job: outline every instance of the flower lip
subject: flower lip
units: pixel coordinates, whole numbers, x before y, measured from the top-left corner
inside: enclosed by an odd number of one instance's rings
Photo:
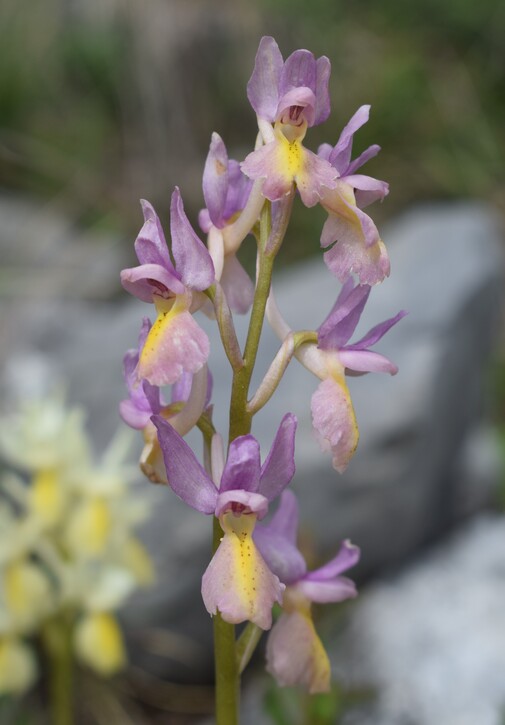
[[[220,517],[227,513],[232,513],[235,517],[243,516],[254,515],[261,519],[266,515],[268,508],[268,499],[261,494],[237,489],[224,492],[218,495],[216,503],[215,512],[216,517]]]

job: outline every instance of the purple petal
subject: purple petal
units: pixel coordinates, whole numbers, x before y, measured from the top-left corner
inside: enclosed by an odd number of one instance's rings
[[[252,186],[252,181],[242,173],[239,162],[230,158],[228,165],[228,189],[225,206],[223,213],[223,218],[227,220],[239,211],[243,210],[246,205]]]
[[[139,266],[122,270],[120,276],[122,286],[129,292],[143,301],[149,303],[153,303],[153,294],[164,294],[165,290],[174,294],[182,294],[184,291],[184,286],[172,271],[158,264],[143,264]]]
[[[310,601],[320,603],[338,602],[358,596],[355,583],[345,577],[339,577],[331,581],[308,581],[305,579],[296,584],[296,588],[304,594]]]
[[[147,200],[140,200],[144,218],[144,223],[135,242],[135,250],[140,263],[143,264],[158,264],[174,273],[173,267],[160,221],[152,205]]]
[[[316,63],[314,55],[308,50],[303,49],[294,51],[286,60],[281,71],[279,86],[279,94],[281,97],[293,89],[304,87],[310,89],[315,95],[316,87]]]
[[[322,143],[318,148],[317,155],[326,160],[329,161],[329,158],[333,149],[331,145],[327,143]]]
[[[354,172],[372,158],[373,158],[380,152],[381,148],[379,145],[375,144],[369,147],[362,152],[359,156],[350,163],[346,171],[346,176],[354,174]]]
[[[331,71],[331,65],[329,59],[325,56],[321,56],[316,63],[316,101],[314,125],[317,125],[326,121],[330,114],[329,78]]]
[[[364,350],[373,346],[396,324],[404,317],[408,314],[403,310],[393,317],[375,326],[366,333],[365,336],[355,343],[354,343],[346,348],[350,350]]]
[[[332,164],[339,172],[342,177],[347,172],[350,162],[352,152],[353,134],[369,120],[370,105],[363,105],[356,112],[344,128],[337,143],[334,148],[329,160]]]
[[[346,348],[339,351],[338,356],[341,363],[347,370],[359,373],[373,372],[388,373],[394,376],[398,371],[398,367],[387,358],[380,354],[372,351],[364,350],[355,350]]]
[[[122,419],[127,425],[136,430],[142,430],[150,420],[152,413],[151,409],[144,410],[139,407],[136,402],[130,399],[125,399],[119,403],[119,412]]]
[[[297,419],[293,414],[288,413],[283,417],[270,451],[261,469],[259,492],[266,496],[269,501],[275,499],[289,483],[293,477],[295,472],[294,450]]]
[[[243,512],[243,506],[248,512],[239,515],[246,515],[255,514],[260,521],[268,513],[268,501],[263,495],[241,489],[236,489],[219,493],[217,500],[215,511],[215,516],[220,517],[228,511],[234,512],[238,503]]]
[[[183,501],[196,510],[206,514],[214,513],[218,495],[214,484],[196,458],[191,449],[167,421],[160,416],[153,416],[152,420],[158,430],[158,437],[167,473],[169,484],[174,491]]]
[[[267,524],[262,525],[261,529],[269,529],[295,545],[297,537],[299,515],[298,510],[298,503],[295,494],[289,489],[282,492],[279,505],[273,516]]]
[[[285,113],[292,107],[295,106],[304,108],[302,116],[306,121],[309,127],[313,125],[315,116],[315,110],[316,98],[314,92],[309,88],[305,86],[293,88],[281,96],[278,106],[276,117],[282,122],[289,123],[289,115]],[[303,120],[298,116],[297,123]]]
[[[264,36],[260,42],[255,61],[255,66],[247,87],[247,95],[252,107],[260,117],[272,122],[274,121],[279,97],[279,84],[283,63],[282,55],[276,42],[272,37]]]
[[[390,272],[390,263],[386,248],[381,240],[371,246],[367,246],[360,229],[358,234],[356,228],[344,218],[330,215],[323,228],[322,244],[324,234],[338,239],[338,242],[324,254],[324,260],[329,269],[340,281],[344,281],[351,274],[356,274],[361,284],[374,285],[382,281]]]
[[[336,556],[324,565],[317,569],[308,573],[304,578],[304,581],[328,581],[333,579],[357,564],[360,558],[361,553],[359,547],[352,544],[349,540],[345,540],[342,544]]]
[[[355,197],[360,207],[367,206],[377,200],[383,200],[385,196],[389,193],[389,187],[388,183],[366,175],[355,174],[345,176],[345,182],[357,190]]]
[[[148,380],[151,384],[159,386],[170,385],[178,381],[184,372],[196,373],[206,363],[210,350],[210,344],[207,335],[199,326],[188,311],[184,311],[176,313],[170,312],[159,315],[151,330],[139,360],[138,373],[138,378]]]
[[[228,188],[228,158],[225,145],[220,136],[215,131],[212,135],[209,151],[206,159],[203,176],[203,193],[207,209],[211,220],[214,225],[220,229],[223,225],[223,215]]]
[[[341,385],[331,378],[329,378],[320,383],[311,400],[312,423],[322,451],[332,451],[332,465],[338,472],[343,473],[356,450],[359,438],[359,434],[354,411],[348,389],[343,380]]]
[[[350,339],[358,323],[369,296],[371,287],[367,285],[357,285],[342,301],[339,295],[336,303],[328,316],[318,329],[318,347],[325,350],[339,349]]]
[[[202,291],[208,288],[214,281],[215,276],[213,263],[209,253],[202,241],[198,238],[185,214],[182,199],[177,186],[172,194],[170,223],[172,242],[172,252],[175,260],[177,272],[186,286],[192,289]]]
[[[208,234],[213,225],[208,211],[206,208],[200,210],[198,216],[198,223],[203,233]]]
[[[310,614],[297,610],[287,613],[283,613],[270,632],[267,643],[266,651],[267,669],[280,686],[300,686],[312,694],[330,691],[330,662],[322,644],[315,630]]]
[[[220,489],[220,493],[234,489],[239,489],[252,492],[258,492],[260,484],[260,450],[258,441],[251,435],[245,435],[237,438],[231,442],[228,453],[228,457],[226,462],[221,481]]]
[[[262,555],[272,572],[276,574],[284,584],[289,584],[302,578],[306,572],[306,563],[301,553],[296,546],[296,539],[298,524],[298,506],[295,495],[287,489],[282,495],[280,504],[274,515],[268,523],[256,526],[254,533],[254,539]]]
[[[188,400],[191,391],[193,376],[193,374],[189,372],[184,372],[177,381],[173,384],[171,392],[171,403],[184,402]]]
[[[346,180],[336,180],[336,189],[329,192],[325,192],[322,203],[330,215],[323,229],[321,237],[321,246],[326,247],[335,241],[347,240],[347,243],[362,244],[369,246],[376,244],[380,238],[376,227],[372,219],[363,212],[356,204],[354,190]]]
[[[254,296],[254,284],[245,270],[235,255],[231,255],[225,257],[220,283],[225,294],[229,306],[232,311],[241,314],[246,314],[250,308],[252,304]]]

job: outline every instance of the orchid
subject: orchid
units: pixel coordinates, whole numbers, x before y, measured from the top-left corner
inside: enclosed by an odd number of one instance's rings
[[[326,121],[330,111],[328,88],[330,65],[328,58],[324,56],[316,60],[313,54],[306,50],[296,50],[284,62],[278,46],[272,37],[263,37],[260,43],[253,72],[247,87],[248,98],[258,117],[258,123],[264,139],[265,145],[249,154],[241,166],[243,173],[251,179],[264,179],[261,192],[268,200],[277,201],[291,194],[295,182],[304,204],[309,207],[314,206],[320,199],[326,189],[334,188],[337,172],[329,162],[305,148],[302,143],[308,128]]]
[[[193,319],[192,314],[205,300],[198,294],[210,287],[214,280],[214,267],[209,252],[193,230],[185,214],[182,200],[178,187],[172,193],[170,226],[172,244],[171,252],[175,261],[173,266],[160,222],[152,206],[146,200],[141,202],[144,215],[144,224],[135,243],[135,249],[141,266],[123,270],[121,274],[122,285],[130,292],[145,302],[154,303],[158,316],[147,337],[138,363],[137,378],[158,386],[175,383],[184,372],[195,373],[203,367],[209,355],[209,342],[207,336]]]
[[[251,306],[254,293],[254,285],[235,255],[237,242],[230,249],[224,240],[225,229],[232,224],[246,207],[252,195],[252,182],[241,172],[239,163],[228,156],[225,144],[217,133],[213,133],[203,175],[203,193],[207,207],[200,212],[199,223],[203,231],[208,234],[209,251],[213,261],[216,273],[216,280],[220,281],[231,309],[239,314],[245,314]],[[256,223],[260,208],[256,207],[252,211],[252,224]]]
[[[365,105],[360,107],[343,130],[337,143],[333,148],[328,143],[319,146],[318,155],[331,163],[338,175],[334,188],[325,190],[322,196],[321,203],[329,215],[321,233],[321,246],[327,250],[323,256],[328,268],[343,283],[351,273],[355,273],[362,284],[375,284],[382,281],[390,273],[390,265],[387,251],[371,218],[364,213],[361,209],[378,199],[382,200],[389,192],[388,183],[355,172],[380,151],[380,146],[372,145],[360,154],[355,160],[351,161],[353,134],[368,121],[370,106]]]
[[[141,455],[140,464],[141,469],[152,482],[166,483],[166,474],[158,441],[156,429],[151,421],[152,415],[163,415],[181,435],[185,435],[194,426],[209,403],[212,389],[212,378],[205,364],[195,375],[184,372],[172,386],[170,405],[163,401],[159,387],[151,384],[146,380],[138,381],[137,372],[139,361],[151,328],[151,324],[148,318],[144,318],[139,335],[138,348],[130,350],[125,354],[123,361],[123,375],[130,396],[119,404],[119,413],[126,424],[135,429],[142,430],[145,444]]]
[[[373,221],[362,210],[367,204],[388,194],[388,184],[356,172],[380,150],[375,144],[352,161],[353,134],[368,120],[370,106],[362,106],[343,130],[335,147],[323,143],[316,154],[303,146],[307,130],[326,121],[330,112],[329,84],[330,61],[303,49],[295,50],[285,61],[273,37],[262,37],[246,92],[257,117],[258,131],[251,151],[241,163],[230,157],[221,135],[213,132],[201,181],[205,207],[199,214],[199,226],[206,236],[207,248],[190,228],[177,187],[171,203],[171,251],[167,248],[159,220],[151,206],[143,201],[145,223],[135,244],[140,266],[122,272],[122,284],[140,299],[154,304],[158,315],[153,325],[144,318],[137,349],[126,352],[123,369],[129,397],[120,404],[121,417],[129,426],[142,431],[145,443],[139,466],[152,482],[162,482],[190,507],[213,519],[213,555],[201,579],[202,603],[213,618],[217,725],[238,725],[240,680],[263,631],[271,628],[274,604],[283,609],[270,634],[267,646],[267,667],[281,685],[300,685],[312,693],[327,691],[330,683],[330,662],[312,621],[312,602],[336,602],[356,596],[356,586],[341,574],[358,561],[360,551],[346,540],[333,560],[311,572],[296,544],[298,510],[295,497],[285,490],[294,475],[295,417],[289,413],[283,418],[263,464],[258,441],[252,434],[255,415],[269,402],[294,356],[320,381],[311,401],[312,425],[323,450],[331,450],[333,467],[342,473],[355,453],[359,434],[346,376],[374,372],[397,373],[395,363],[370,349],[406,313],[402,312],[373,328],[357,342],[350,342],[372,287],[390,275],[388,254]],[[274,266],[288,229],[297,190],[305,207],[321,205],[328,214],[320,239],[327,267],[344,284],[332,309],[318,329],[291,330],[277,309],[272,292]],[[128,570],[98,569],[94,595],[81,597],[69,581],[68,592],[84,604],[80,655],[86,662],[102,640],[114,644],[113,627],[106,616],[115,605],[114,592],[126,592],[145,570],[142,553],[127,534],[111,548],[124,551],[124,561],[111,556],[111,566],[122,564]],[[231,374],[227,455],[221,435],[214,425],[208,378],[209,340],[191,315],[199,309],[215,322]],[[112,541],[108,530],[114,517],[111,502],[103,494],[96,499],[87,498],[72,527],[77,536],[94,542],[101,556],[79,557],[86,581],[93,561],[107,562]],[[265,317],[282,342],[255,391],[251,391]],[[257,247],[254,283],[237,260],[240,248],[253,237]],[[203,436],[203,466],[183,437],[196,425]],[[110,646],[100,667],[121,659],[121,647]],[[270,504],[280,496],[282,501],[269,523],[263,523]],[[236,328],[234,315],[250,312],[245,330]],[[163,398],[161,386],[172,385],[171,397]],[[233,625],[247,622],[237,639]]]
[[[267,513],[269,502],[275,499],[290,482],[294,474],[294,441],[297,419],[288,413],[282,420],[268,456],[261,465],[259,444],[252,435],[240,436],[231,442],[225,465],[218,438],[214,442],[214,459],[213,480],[200,464],[187,444],[163,418],[154,415],[153,422],[157,426],[170,486],[183,501],[196,510],[207,515],[214,514],[220,521],[224,536],[202,579],[202,595],[207,611],[213,615],[218,611],[226,622],[235,623],[250,620],[263,629],[270,629],[272,604],[281,600],[283,587],[277,576],[271,573],[255,546],[252,535],[256,521]]]
[[[321,603],[338,602],[357,596],[355,583],[340,575],[359,561],[360,549],[347,541],[343,542],[337,555],[323,566],[311,572],[307,572],[305,561],[296,546],[298,523],[298,505],[294,494],[288,490],[283,492],[279,506],[269,523],[259,525],[254,532],[255,543],[273,572],[277,573],[286,586],[283,599],[281,616],[275,623],[269,635],[266,653],[268,670],[282,686],[300,685],[311,693],[324,692],[330,690],[330,663],[323,645],[315,630],[311,613],[311,602]]]

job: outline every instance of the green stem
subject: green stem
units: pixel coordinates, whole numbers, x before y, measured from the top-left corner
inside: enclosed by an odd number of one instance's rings
[[[73,659],[71,645],[71,633],[70,624],[65,616],[47,622],[43,635],[44,644],[49,663],[50,704],[52,720],[52,725],[73,725],[74,721],[73,714]]]
[[[292,201],[288,200],[285,211],[277,225],[276,229],[272,230],[270,202],[265,201],[260,217],[260,231],[258,245],[258,257],[255,293],[244,352],[242,357],[243,365],[234,367],[230,407],[229,443],[239,436],[250,433],[253,414],[247,410],[248,393],[256,359],[271,283],[273,264],[287,227]],[[239,667],[245,658],[249,659],[257,643],[252,636],[247,648],[238,661],[234,625],[224,622],[218,612],[214,619],[214,632],[216,695],[216,725],[238,725],[240,689],[240,674]],[[218,520],[214,519],[214,551],[216,550],[223,534]]]

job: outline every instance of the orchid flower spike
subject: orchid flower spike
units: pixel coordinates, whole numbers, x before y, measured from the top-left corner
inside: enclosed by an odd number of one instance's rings
[[[167,483],[166,474],[156,429],[151,420],[152,415],[160,415],[169,421],[180,435],[184,435],[195,426],[200,417],[209,404],[212,391],[212,377],[205,364],[196,374],[183,373],[171,390],[171,401],[168,405],[162,399],[160,389],[145,380],[137,381],[137,369],[141,354],[151,329],[151,324],[148,318],[144,318],[139,336],[138,349],[129,350],[124,356],[123,365],[124,378],[130,397],[120,402],[119,411],[124,422],[134,429],[142,430],[145,444],[140,459],[140,468],[151,481],[157,483]]]
[[[206,334],[193,319],[192,314],[205,299],[199,293],[207,289],[214,281],[214,266],[208,250],[194,232],[184,211],[182,199],[178,187],[172,194],[170,223],[172,244],[171,252],[175,262],[173,266],[160,221],[152,206],[143,199],[144,224],[135,243],[135,249],[141,266],[121,271],[121,281],[126,290],[146,302],[154,303],[158,316],[147,337],[137,366],[137,380],[146,380],[152,385],[161,386],[175,383],[185,372],[196,373],[206,363],[209,353],[209,341]]]
[[[357,596],[355,583],[340,575],[359,561],[360,549],[347,541],[343,542],[337,555],[327,563],[314,571],[308,572],[302,555],[296,546],[298,523],[298,504],[294,494],[288,490],[283,492],[278,508],[268,525],[261,524],[256,527],[254,534],[255,543],[269,567],[286,585],[282,604],[283,612],[274,625],[269,635],[266,648],[267,668],[281,686],[302,686],[312,694],[329,691],[331,670],[328,656],[314,626],[311,613],[311,602],[321,603],[338,602]]]
[[[247,86],[248,98],[258,117],[258,122],[266,145],[248,155],[241,167],[244,174],[252,179],[264,179],[262,190],[264,196],[271,201],[277,201],[290,194],[295,182],[305,206],[312,207],[320,200],[324,189],[334,188],[338,173],[328,161],[305,149],[302,143],[308,128],[321,123],[329,117],[330,105],[328,86],[330,71],[330,61],[324,56],[316,60],[313,54],[307,50],[296,50],[284,62],[276,40],[267,36],[261,39],[256,58],[254,70]],[[273,131],[270,123],[274,124]]]
[[[241,172],[239,163],[228,156],[225,144],[217,133],[213,133],[203,175],[203,191],[206,207],[199,213],[199,223],[202,230],[208,234],[208,248],[214,264],[217,279],[221,284],[231,309],[240,314],[245,314],[251,306],[254,294],[254,286],[247,273],[238,260],[235,254],[242,241],[255,224],[264,201],[261,193],[253,192],[253,183]],[[230,228],[247,206],[247,220],[241,219],[240,223],[243,230],[233,245],[225,243],[225,230]]]
[[[342,288],[333,308],[318,330],[318,342],[305,344],[295,352],[296,357],[305,367],[322,381],[313,395],[311,401],[312,424],[322,450],[331,451],[333,467],[339,472],[343,473],[357,448],[359,433],[355,415],[345,375],[358,375],[370,372],[381,372],[393,375],[398,372],[397,366],[384,356],[368,349],[381,339],[407,312],[401,311],[393,317],[377,325],[356,343],[348,343],[358,323],[371,289],[368,285],[355,285],[350,277]],[[292,331],[282,317],[271,294],[267,307],[268,320],[282,340]]]
[[[244,435],[231,442],[225,464],[219,436],[215,436],[212,444],[213,480],[199,463],[189,446],[161,416],[153,416],[153,422],[157,428],[170,486],[179,497],[194,509],[208,515],[213,514],[219,519],[224,535],[202,579],[202,596],[207,611],[214,616],[218,610],[224,620],[231,623],[251,621],[263,629],[270,629],[272,621],[271,610],[274,602],[281,602],[284,587],[277,576],[270,571],[254,543],[252,535],[256,522],[266,514],[269,503],[280,495],[295,474],[294,447],[296,418],[288,413],[282,420],[266,461],[261,465],[259,444],[252,435]]]
[[[331,272],[343,283],[351,273],[356,274],[361,284],[373,285],[382,281],[390,272],[390,264],[386,248],[373,221],[362,209],[378,199],[382,200],[390,191],[387,183],[365,175],[355,173],[364,163],[378,154],[380,146],[372,145],[352,162],[351,157],[354,133],[369,120],[370,105],[365,105],[360,107],[343,130],[337,143],[333,148],[328,143],[319,146],[318,155],[331,163],[338,175],[334,188],[324,190],[321,203],[329,215],[323,227],[321,238],[321,246],[325,249],[324,260]]]

